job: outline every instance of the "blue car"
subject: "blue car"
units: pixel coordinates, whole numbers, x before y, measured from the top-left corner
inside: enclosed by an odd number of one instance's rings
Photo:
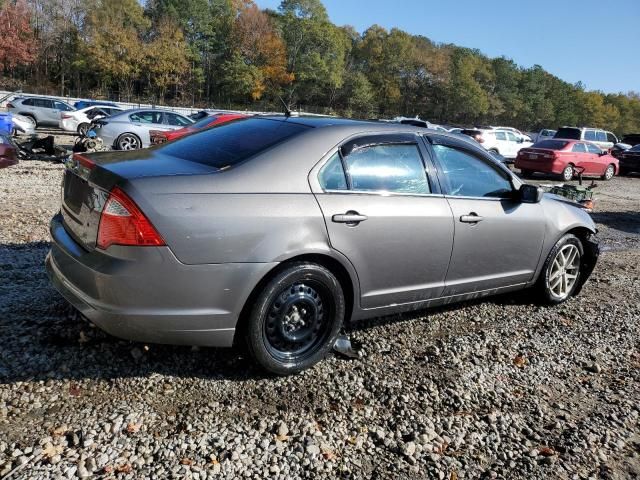
[[[117,105],[112,102],[103,101],[81,100],[74,103],[74,108],[78,110],[88,107],[93,106],[99,106],[97,105],[116,107]]]

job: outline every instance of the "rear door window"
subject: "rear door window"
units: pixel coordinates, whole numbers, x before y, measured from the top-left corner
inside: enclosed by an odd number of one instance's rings
[[[162,124],[162,112],[156,111],[145,111],[141,112],[137,112],[128,116],[132,122],[148,124]]]
[[[252,118],[229,123],[219,128],[206,129],[166,144],[160,148],[164,154],[207,165],[220,169],[225,169],[248,159],[282,142],[306,131],[312,127],[288,121],[276,120],[265,118]]]
[[[417,144],[385,144],[368,146],[355,149],[344,159],[347,177],[350,181],[351,189],[357,191],[374,191],[407,194],[426,194],[431,193],[423,161],[418,148]]]
[[[586,130],[584,134],[584,140],[591,141],[595,141],[597,140],[596,133],[595,131],[591,130]]]
[[[495,132],[495,136],[496,140],[505,141],[507,140],[507,134],[504,132]]]

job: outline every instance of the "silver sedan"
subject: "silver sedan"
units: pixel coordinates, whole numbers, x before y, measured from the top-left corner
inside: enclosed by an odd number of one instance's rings
[[[598,254],[595,223],[580,205],[525,184],[475,142],[449,133],[405,125],[336,119],[273,116],[248,118],[196,133],[157,148],[127,153],[109,152],[75,156],[66,166],[61,213],[51,220],[52,248],[46,261],[52,284],[91,321],[113,335],[138,341],[227,347],[242,341],[257,362],[272,373],[287,374],[310,367],[326,355],[346,322],[530,288],[543,303],[558,304],[578,293],[594,267]]]
[[[94,133],[103,140],[104,144],[118,150],[134,150],[151,146],[150,131],[168,131],[183,128],[193,124],[193,120],[185,116],[170,111],[157,109],[140,109],[136,110],[128,110],[123,112],[95,122]]]

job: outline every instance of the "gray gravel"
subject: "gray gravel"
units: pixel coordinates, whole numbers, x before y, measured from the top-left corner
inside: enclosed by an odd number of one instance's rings
[[[38,162],[26,162],[0,172],[0,327],[2,338],[0,361],[0,477],[18,467],[12,478],[361,478],[640,478],[640,188],[640,178],[622,178],[600,183],[595,216],[606,249],[592,278],[580,296],[557,308],[537,307],[526,293],[367,322],[348,333],[363,346],[360,359],[346,360],[333,356],[311,370],[289,378],[267,378],[238,351],[136,344],[109,337],[82,320],[48,284],[42,263],[48,248],[48,221],[58,208],[62,167]]]

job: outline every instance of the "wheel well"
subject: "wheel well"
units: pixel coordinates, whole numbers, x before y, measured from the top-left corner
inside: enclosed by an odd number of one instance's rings
[[[241,342],[248,317],[257,297],[269,281],[272,278],[291,263],[304,261],[318,264],[328,269],[331,273],[335,275],[341,285],[345,299],[345,323],[349,323],[354,306],[354,291],[352,279],[345,267],[340,262],[329,256],[320,254],[305,254],[288,259],[280,263],[266,274],[258,283],[254,288],[248,297],[240,313],[234,337],[234,345],[238,346]]]

